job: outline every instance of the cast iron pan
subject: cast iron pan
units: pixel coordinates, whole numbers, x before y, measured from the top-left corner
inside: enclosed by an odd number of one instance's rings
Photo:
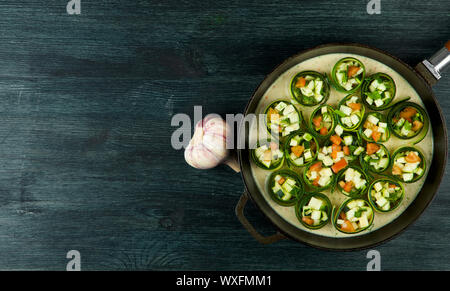
[[[422,62],[414,69],[397,58],[383,51],[360,44],[331,44],[323,45],[302,52],[289,58],[273,70],[262,82],[256,90],[246,106],[245,114],[254,113],[260,100],[265,92],[276,79],[286,71],[297,64],[311,58],[332,53],[344,53],[362,55],[376,60],[392,68],[405,78],[414,88],[422,99],[430,118],[434,140],[434,152],[429,171],[422,189],[416,198],[404,212],[392,222],[379,229],[360,236],[344,238],[337,238],[325,237],[301,230],[284,220],[266,201],[256,184],[252,176],[248,148],[237,150],[240,167],[245,186],[245,190],[236,207],[236,215],[243,225],[255,239],[264,244],[272,243],[287,237],[299,242],[321,249],[340,250],[353,250],[369,248],[391,239],[412,224],[424,211],[434,198],[443,176],[447,159],[447,135],[445,123],[440,107],[430,87],[440,78],[440,73],[450,60],[450,41],[446,46],[429,61]],[[244,208],[249,197],[274,225],[278,232],[271,236],[266,237],[259,234],[244,216]],[[248,131],[246,131],[246,141],[248,145]]]

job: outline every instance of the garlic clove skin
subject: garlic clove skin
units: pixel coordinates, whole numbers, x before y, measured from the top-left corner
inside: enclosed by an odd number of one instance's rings
[[[227,132],[229,132],[228,124],[219,116],[214,114],[210,114],[196,124],[194,135],[185,151],[185,159],[188,164],[197,169],[209,169],[215,167],[227,159],[229,152],[226,147],[227,143]]]

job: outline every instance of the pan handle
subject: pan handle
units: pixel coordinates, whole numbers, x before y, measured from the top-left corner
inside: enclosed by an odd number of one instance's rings
[[[442,77],[442,72],[450,66],[450,40],[448,40],[444,47],[439,50],[438,52],[428,59],[423,61],[416,66],[417,71],[425,78],[430,85],[436,84],[438,80]]]
[[[256,230],[250,223],[247,219],[244,214],[244,210],[245,206],[248,201],[248,196],[247,192],[244,192],[240,198],[236,206],[235,211],[237,217],[244,227],[250,234],[254,238],[260,243],[263,244],[271,244],[286,238],[284,235],[279,232],[273,235],[265,237],[258,232]]]

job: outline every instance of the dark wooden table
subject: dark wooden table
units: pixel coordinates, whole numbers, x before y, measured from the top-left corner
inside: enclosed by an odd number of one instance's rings
[[[66,269],[68,250],[79,250],[82,270],[114,269],[191,270],[366,270],[366,251],[346,253],[320,251],[288,240],[268,246],[259,245],[242,227],[234,215],[234,208],[243,189],[241,177],[224,166],[208,171],[194,170],[184,162],[183,152],[170,148],[171,117],[177,113],[193,114],[193,105],[203,105],[204,113],[240,113],[258,83],[273,67],[289,56],[304,49],[329,42],[359,42],[383,49],[414,65],[440,48],[450,37],[450,4],[446,1],[435,0],[423,1],[382,1],[382,15],[367,15],[365,1],[342,0],[338,1],[186,1],[132,1],[124,0],[94,1],[82,0],[82,15],[67,15],[66,1],[2,0],[0,8],[0,269]],[[433,203],[419,220],[399,237],[379,247],[383,270],[418,269],[450,269],[450,215],[450,178],[446,177]],[[434,89],[448,120],[450,116],[450,76],[445,76]],[[265,235],[273,232],[272,225],[250,204],[246,215]]]

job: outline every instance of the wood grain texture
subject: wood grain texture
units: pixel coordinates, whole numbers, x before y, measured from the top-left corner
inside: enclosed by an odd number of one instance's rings
[[[68,16],[65,10],[66,0],[50,1],[37,0],[17,1],[5,0],[0,3],[0,250],[0,269],[40,269],[65,270],[67,250],[75,249],[81,252],[82,270],[128,270],[141,269],[164,270],[366,270],[366,252],[341,253],[321,251],[287,240],[270,246],[259,245],[246,233],[234,215],[234,207],[243,189],[241,177],[224,166],[208,171],[195,170],[184,163],[182,151],[170,149],[171,117],[177,113],[193,114],[193,105],[203,105],[204,114],[213,112],[221,114],[242,112],[253,91],[266,74],[287,57],[304,49],[328,42],[360,42],[383,49],[414,65],[440,48],[450,38],[450,11],[447,1],[382,1],[382,14],[370,16],[366,12],[366,1],[343,0],[289,1],[172,1],[82,0],[82,15]],[[420,219],[398,238],[377,248],[381,253],[383,270],[418,269],[450,269],[449,232],[450,179],[447,175],[434,202]],[[434,89],[448,121],[450,117],[450,79],[447,75]],[[270,234],[274,229],[254,206],[250,205],[246,211],[249,218],[263,233]]]

